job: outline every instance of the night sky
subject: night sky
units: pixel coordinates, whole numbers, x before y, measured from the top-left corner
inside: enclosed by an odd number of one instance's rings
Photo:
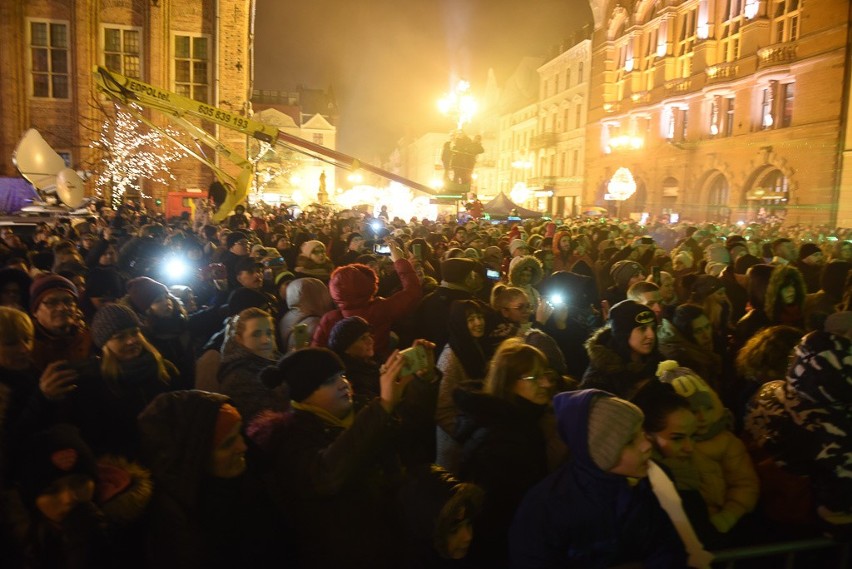
[[[483,85],[489,68],[493,68],[500,84],[513,70],[523,56],[542,56],[554,45],[592,19],[587,0],[257,0],[255,88],[288,90],[300,85],[311,88],[333,88],[340,108],[338,149],[371,162],[388,153],[399,138],[407,134],[417,135],[430,130],[448,130],[453,124],[440,116],[435,103],[449,89],[453,76],[470,80],[474,92]]]

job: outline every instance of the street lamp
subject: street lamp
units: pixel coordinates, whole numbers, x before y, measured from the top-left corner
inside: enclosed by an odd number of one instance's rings
[[[462,129],[463,125],[470,122],[477,109],[477,105],[474,97],[470,92],[470,84],[466,81],[459,81],[456,86],[455,89],[438,100],[438,108],[442,114],[450,116],[457,117],[457,129]]]

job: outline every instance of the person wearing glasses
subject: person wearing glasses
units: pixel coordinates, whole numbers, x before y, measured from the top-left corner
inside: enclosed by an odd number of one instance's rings
[[[300,254],[297,259],[294,271],[297,278],[308,277],[316,278],[328,284],[331,273],[334,269],[334,265],[327,255],[325,246],[321,241],[315,240],[311,240],[303,243],[300,248]]]
[[[548,427],[547,417],[557,375],[550,370],[547,358],[541,351],[518,338],[511,338],[502,343],[492,358],[482,392],[457,389],[454,394],[460,413],[455,437],[463,446],[458,475],[462,480],[480,485],[486,493],[480,524],[471,547],[470,557],[476,567],[508,567],[508,550],[507,533],[516,509],[527,490],[548,474],[548,442],[557,439],[556,430]]]
[[[261,373],[261,379],[269,388],[288,387],[291,399],[292,414],[263,414],[249,426],[248,433],[261,450],[266,470],[263,474],[269,493],[279,510],[292,521],[300,566],[320,569],[345,567],[397,568],[401,552],[396,549],[402,540],[394,511],[399,475],[397,436],[400,432],[398,406],[414,376],[399,377],[405,358],[396,350],[385,362],[379,381],[380,395],[362,404],[353,397],[352,387],[346,376],[344,362],[328,348],[309,347],[292,352]]]
[[[63,360],[73,362],[86,359],[92,350],[92,342],[91,337],[83,322],[82,313],[78,305],[78,291],[74,284],[66,278],[52,274],[35,279],[30,288],[30,312],[34,319],[35,333],[33,351],[33,361],[42,371],[48,364]]]

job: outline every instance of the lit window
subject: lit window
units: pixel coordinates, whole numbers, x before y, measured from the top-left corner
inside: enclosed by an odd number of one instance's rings
[[[726,11],[723,15],[723,19],[721,23],[719,49],[719,61],[724,62],[733,62],[740,58],[741,30],[745,19],[742,2],[739,0],[729,0]]]
[[[210,65],[209,40],[206,36],[174,35],[174,79],[175,91],[179,94],[201,102],[210,102]]]
[[[801,12],[800,8],[801,4],[800,0],[775,0],[772,7],[773,27],[772,43],[791,42],[798,40]]]
[[[795,82],[770,81],[768,85],[761,89],[760,124],[761,129],[784,128],[791,126],[794,103],[795,89]]]
[[[133,78],[141,78],[141,31],[137,29],[112,26],[108,27],[104,26],[102,30],[102,42],[101,46],[104,66],[111,71]]]
[[[724,99],[725,109],[725,115],[723,132],[726,137],[732,136],[733,130],[735,101],[733,97],[727,97]]]
[[[679,15],[678,22],[677,40],[675,52],[676,60],[676,76],[679,78],[689,78],[692,72],[692,62],[694,46],[696,41],[696,9],[694,8]]]
[[[70,58],[68,46],[68,33],[69,27],[67,23],[52,21],[34,21],[30,20],[28,30],[29,34],[31,82],[30,89],[33,97],[58,99],[68,99],[70,95],[69,82]]]

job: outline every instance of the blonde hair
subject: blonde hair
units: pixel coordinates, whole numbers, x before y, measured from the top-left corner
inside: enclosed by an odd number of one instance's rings
[[[117,381],[121,373],[120,362],[113,352],[105,345],[102,350],[102,356],[100,370],[103,377],[108,383],[113,383]],[[155,360],[157,365],[157,379],[165,384],[169,384],[171,380],[171,376],[165,360],[158,350],[148,341],[139,330],[140,342],[144,351],[151,353]]]
[[[548,369],[548,362],[545,356],[539,349],[527,344],[520,338],[511,338],[502,342],[495,353],[490,363],[489,368],[484,384],[484,391],[501,399],[511,399],[514,386],[524,375],[533,370],[537,366],[544,370]]]
[[[490,301],[493,309],[500,310],[507,308],[508,303],[514,298],[522,296],[528,300],[530,300],[526,292],[522,289],[512,286],[508,286],[499,282],[492,288]]]
[[[240,313],[230,319],[226,327],[226,340],[235,340],[237,336],[241,336],[244,332],[248,321],[255,319],[263,318],[268,319],[270,323],[274,324],[272,316],[268,312],[256,307],[251,307],[241,311]]]
[[[11,307],[0,306],[0,343],[7,344],[14,344],[22,341],[31,345],[34,339],[34,326],[29,315],[22,311]]]

